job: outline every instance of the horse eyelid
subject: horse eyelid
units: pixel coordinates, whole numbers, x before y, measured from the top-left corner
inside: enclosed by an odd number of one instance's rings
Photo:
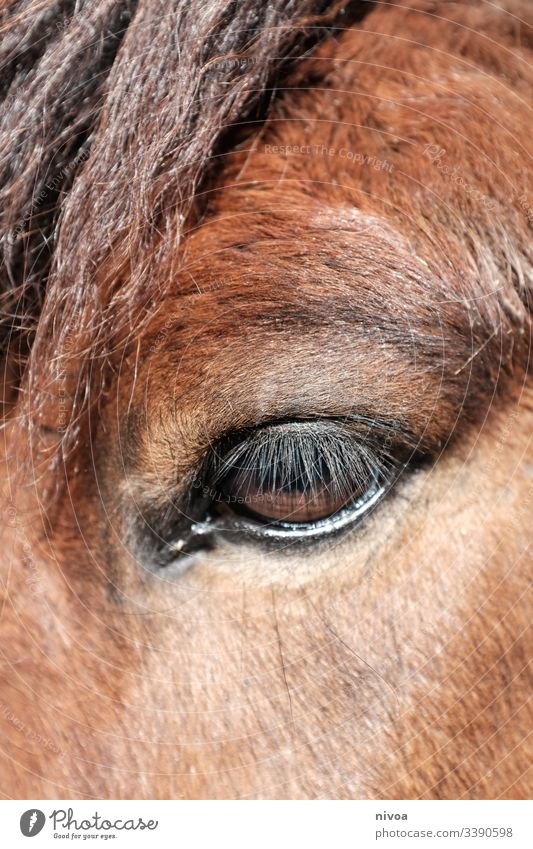
[[[348,486],[351,479],[352,488],[347,494],[347,500],[358,489],[354,479],[353,467],[363,468],[368,486],[357,498],[353,497],[352,503],[341,510],[345,515],[341,521],[331,522],[331,527],[355,525],[365,512],[382,498],[408,463],[407,454],[413,451],[414,439],[389,423],[376,423],[368,420],[340,421],[323,419],[310,422],[285,422],[247,430],[240,442],[238,434],[214,446],[202,472],[194,479],[202,481],[202,495],[209,497],[212,505],[224,505],[229,514],[231,505],[243,505],[249,509],[246,498],[224,493],[220,483],[233,469],[234,461],[246,456],[247,451],[255,451],[257,460],[262,449],[265,453],[264,470],[268,471],[268,463],[277,459],[269,441],[269,435],[280,441],[280,431],[293,429],[297,433],[300,427],[307,431],[308,442],[312,444],[313,436],[326,452],[323,465],[331,470],[339,460],[339,456],[332,458],[328,453],[335,444],[331,437],[334,432],[343,444],[341,455],[349,469],[344,483]],[[242,511],[238,514],[213,521],[213,517],[208,517],[208,521],[194,526],[199,535],[207,536],[210,528],[214,531],[237,529],[245,536],[249,531],[255,539],[276,537],[276,525],[285,529],[286,523],[273,521],[263,530],[255,524],[253,528],[248,525],[249,517]],[[312,541],[328,534],[327,523],[331,517],[325,517],[315,522],[301,522],[298,526],[290,525],[290,535],[295,540],[301,535]],[[261,468],[261,460],[256,467],[250,462],[243,462],[238,472],[245,476]],[[362,423],[367,427],[366,440],[353,428],[360,427]],[[322,428],[329,429],[330,441],[320,439]],[[311,486],[313,469],[307,475]],[[262,438],[263,445],[253,444]],[[353,506],[353,522],[349,514]],[[368,493],[368,508],[364,501]]]

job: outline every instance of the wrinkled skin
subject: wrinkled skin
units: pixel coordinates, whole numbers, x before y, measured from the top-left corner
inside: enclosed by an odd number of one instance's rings
[[[518,142],[527,149],[527,109],[520,100],[520,86],[503,86],[489,69],[490,42],[462,30],[468,73],[454,54],[458,35],[454,25],[410,18],[400,24],[411,46],[353,31],[324,46],[300,73],[320,75],[316,91],[287,91],[265,126],[241,138],[213,188],[207,216],[185,242],[186,268],[176,274],[175,299],[156,310],[147,333],[133,344],[100,411],[90,448],[79,462],[59,505],[45,518],[37,467],[26,472],[27,486],[10,486],[20,472],[16,418],[5,431],[1,701],[3,794],[29,797],[288,798],[524,798],[528,791],[528,657],[531,647],[527,601],[533,496],[533,399],[526,371],[530,316],[504,271],[511,258],[527,280],[527,215],[506,181],[520,188],[525,161],[514,156]],[[428,459],[404,473],[394,490],[357,528],[317,545],[276,552],[242,537],[222,539],[164,568],[153,567],[134,519],[175,480],[185,488],[197,455],[225,430],[271,417],[344,415],[352,409],[403,417],[428,448]],[[334,154],[276,152],[272,146],[291,144],[357,151],[393,165],[393,171]],[[475,239],[499,281],[492,289],[476,273]],[[442,148],[465,182],[461,185],[441,173],[436,152]],[[368,30],[397,31],[384,9],[365,20]],[[509,233],[508,255],[501,259],[498,225]],[[491,16],[468,24],[495,35]],[[431,76],[424,42],[438,47]],[[496,213],[486,207],[483,191],[497,200]],[[518,61],[503,50],[509,76]],[[483,196],[474,198],[463,185],[476,185]],[[513,46],[513,36],[502,31],[502,43]]]

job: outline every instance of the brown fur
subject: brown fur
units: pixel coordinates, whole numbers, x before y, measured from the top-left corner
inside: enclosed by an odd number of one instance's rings
[[[482,3],[407,2],[369,5],[361,22],[361,4],[349,4],[346,31],[325,32],[343,14],[325,4],[270,4],[242,4],[242,17],[230,23],[217,3],[203,4],[214,41],[172,63],[167,31],[141,2],[116,51],[93,58],[107,73],[90,95],[95,114],[54,112],[48,132],[58,134],[31,168],[39,109],[29,96],[11,101],[7,145],[19,120],[23,139],[19,163],[5,183],[5,235],[22,219],[27,187],[56,162],[63,132],[71,160],[81,148],[72,141],[82,131],[91,156],[76,162],[64,195],[50,199],[42,229],[54,242],[51,259],[31,265],[39,248],[31,229],[7,249],[5,294],[10,380],[21,385],[4,429],[6,453],[0,727],[4,736],[2,785],[11,797],[524,798],[528,791],[528,585],[533,463],[530,442],[533,414],[529,369],[531,345],[531,265],[527,185],[531,36],[520,0],[499,11]],[[385,413],[418,440],[433,462],[411,474],[358,530],[315,551],[277,554],[229,542],[204,552],[182,576],[150,569],[138,516],[166,505],[171,489],[185,490],[204,447],[228,430],[267,419],[355,413],[371,417]],[[241,76],[216,62],[237,52],[249,60]],[[273,57],[290,57],[320,39],[312,55],[279,69]],[[240,33],[256,5],[265,12],[249,40]],[[42,60],[59,68],[64,38]],[[176,14],[186,38],[192,20],[177,2]],[[138,87],[127,76],[143,55]],[[177,104],[168,102],[172,82],[180,74]],[[97,67],[86,61],[87,86]],[[264,98],[273,78],[280,91]]]

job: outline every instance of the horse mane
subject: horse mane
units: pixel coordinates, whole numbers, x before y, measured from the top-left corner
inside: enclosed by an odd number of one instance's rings
[[[175,0],[162,6],[147,0],[101,0],[81,5],[63,0],[27,3],[7,1],[0,6],[2,118],[0,128],[0,350],[17,360],[18,378],[32,398],[33,423],[54,377],[76,355],[77,384],[70,423],[62,437],[63,446],[70,442],[90,393],[90,371],[134,331],[140,333],[144,320],[164,295],[155,270],[162,252],[178,248],[198,189],[212,166],[221,141],[235,126],[264,112],[285,62],[307,50],[337,24],[348,25],[372,4],[364,2],[332,3],[325,0],[274,0],[270,2],[211,0]],[[92,385],[92,402],[100,391]],[[54,360],[53,375],[46,367]]]

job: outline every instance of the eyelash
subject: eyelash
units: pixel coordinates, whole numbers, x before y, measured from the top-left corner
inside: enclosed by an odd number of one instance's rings
[[[393,486],[400,473],[415,455],[415,440],[395,423],[379,422],[360,417],[346,420],[322,419],[269,423],[224,437],[211,447],[186,495],[180,521],[181,531],[173,535],[165,547],[169,559],[207,547],[218,533],[264,544],[317,543],[356,526]],[[311,491],[317,484],[332,484],[328,491],[348,503],[335,515],[308,522],[262,521],[248,505],[226,496],[228,479],[240,481],[240,487],[259,481],[259,496],[269,491],[280,491],[298,481],[299,489]],[[361,498],[349,500],[359,489],[362,493]],[[189,528],[182,527],[184,516]]]

